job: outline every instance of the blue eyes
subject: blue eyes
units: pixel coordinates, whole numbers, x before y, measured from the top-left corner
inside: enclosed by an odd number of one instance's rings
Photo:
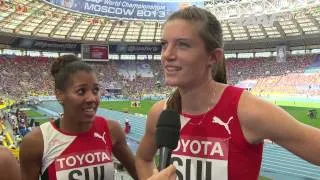
[[[187,48],[191,46],[190,45],[186,43],[179,43],[178,46],[183,48]]]
[[[190,48],[191,46],[187,43],[181,42],[177,42],[175,46],[178,48],[184,49],[185,48]],[[161,42],[162,51],[163,49],[164,51],[167,47],[168,45],[168,43],[164,42]]]

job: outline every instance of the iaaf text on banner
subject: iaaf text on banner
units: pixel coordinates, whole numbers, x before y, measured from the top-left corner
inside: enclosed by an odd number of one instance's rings
[[[109,45],[109,47],[110,53],[117,54],[160,54],[161,52],[161,45],[134,45],[116,44],[112,44],[114,45]]]
[[[29,49],[40,50],[60,51],[75,52],[80,52],[81,48],[80,44],[76,43],[71,43],[52,41],[42,40],[23,38],[16,38],[14,42],[11,45],[12,47]]]
[[[162,21],[166,19],[168,15],[177,10],[189,6],[194,6],[203,7],[205,2],[198,0],[200,1],[178,2],[151,2],[135,0],[74,0],[47,0],[47,1],[56,5],[61,6],[76,11],[92,14],[104,16],[109,17],[129,19],[152,20],[158,20]]]

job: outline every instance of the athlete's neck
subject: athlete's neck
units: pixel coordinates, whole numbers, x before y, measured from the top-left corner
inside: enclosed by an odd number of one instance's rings
[[[91,128],[92,122],[91,122],[86,123],[82,122],[77,121],[76,123],[73,119],[69,118],[66,116],[64,116],[60,121],[60,129],[65,132],[70,133],[79,133],[86,132]]]
[[[182,112],[196,115],[205,113],[216,104],[220,96],[221,87],[220,84],[212,80],[209,81],[201,84],[193,88],[179,89],[181,95],[182,105]]]

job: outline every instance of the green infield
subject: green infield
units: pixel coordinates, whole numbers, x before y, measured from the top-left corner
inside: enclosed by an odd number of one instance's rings
[[[307,124],[314,127],[320,128],[320,108],[311,108],[301,107],[285,106],[287,107],[282,107],[282,108],[294,117],[301,122],[305,124]],[[309,110],[312,110],[310,109],[315,109],[317,113],[317,118],[311,119],[308,115]]]
[[[140,101],[140,106],[138,107],[132,107],[131,105],[132,101],[111,101],[101,102],[100,107],[101,108],[102,108],[123,112],[133,114],[137,113],[146,115],[149,111],[153,104],[157,102],[158,101],[148,100],[142,100],[144,101]],[[320,128],[320,108],[303,107],[285,106],[281,106],[282,108],[298,120],[304,123],[315,127]],[[33,110],[28,110],[30,111],[24,111],[27,113],[28,117],[34,118],[41,123],[47,121],[48,119],[47,117]],[[308,115],[309,110],[312,110],[310,109],[315,109],[317,113],[317,118],[311,119]]]
[[[100,107],[101,108],[103,108],[117,111],[124,112],[132,114],[136,113],[143,114],[147,114],[150,109],[155,102],[157,102],[158,101],[148,100],[142,100],[144,101],[140,101],[140,107],[132,107],[131,105],[131,101],[111,101],[101,102]]]
[[[282,108],[298,120],[304,123],[315,127],[320,128],[320,108],[297,107],[291,106],[281,106],[281,108]],[[101,102],[100,107],[112,110],[124,112],[132,114],[136,113],[143,114],[147,114],[151,107],[156,101],[146,100],[142,100],[144,101],[140,101],[140,107],[131,107],[131,101],[115,101]],[[316,119],[310,119],[308,115],[308,111],[311,109],[315,109],[318,115]]]
[[[30,118],[34,118],[36,122],[40,122],[38,123],[42,124],[48,121],[49,119],[46,115],[39,113],[33,110],[26,110],[28,111],[24,111],[27,115],[29,118],[30,120]]]
[[[40,123],[40,125],[44,123],[49,121],[50,118],[45,118],[41,119],[36,119],[36,121]]]
[[[36,117],[44,117],[44,115],[37,112],[33,110],[26,110],[28,111],[24,111],[27,115],[27,116],[31,118]]]

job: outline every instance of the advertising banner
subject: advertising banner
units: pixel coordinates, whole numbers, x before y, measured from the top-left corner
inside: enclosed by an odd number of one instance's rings
[[[62,42],[52,41],[42,40],[32,39],[22,38],[18,38],[10,45],[16,48],[30,49],[34,50],[53,51],[59,51],[59,52],[63,51],[68,52],[72,52],[76,53],[81,51],[81,45],[77,43]]]
[[[193,6],[204,7],[204,2],[199,0],[200,1],[179,1],[165,2],[133,0],[45,0],[55,5],[59,6],[79,12],[103,16],[111,18],[135,19],[144,20],[153,20],[164,21],[171,13],[175,11],[189,6]]]
[[[110,53],[115,54],[152,54],[160,54],[161,52],[161,45],[135,45],[117,44],[112,44],[114,45],[109,45],[109,47]]]

